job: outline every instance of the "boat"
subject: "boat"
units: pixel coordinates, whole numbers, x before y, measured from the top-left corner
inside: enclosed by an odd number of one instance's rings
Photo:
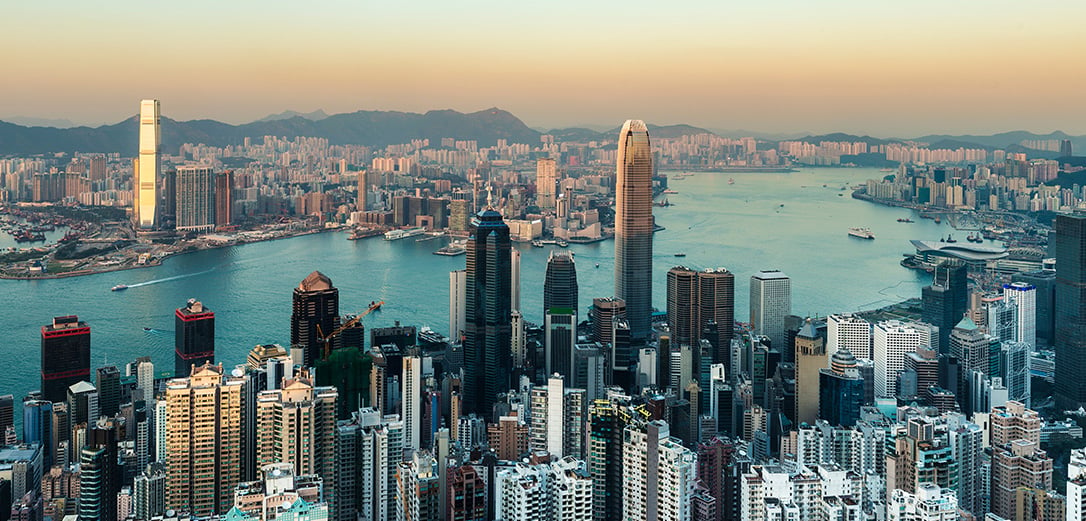
[[[148,332],[152,331],[152,328],[148,327],[144,327],[143,330]]]
[[[419,235],[425,233],[425,228],[419,227],[414,228],[394,230],[389,231],[384,234],[384,239],[388,241],[396,240]]]
[[[120,284],[111,288],[111,291],[120,291],[128,289],[128,286],[124,284]]]
[[[467,250],[466,241],[460,240],[451,243],[441,248],[434,252],[435,255],[454,256],[465,254]]]
[[[869,228],[863,227],[854,227],[848,229],[848,235],[854,237],[867,240],[872,240],[876,238]]]
[[[897,222],[902,223],[913,223],[914,221],[908,218],[899,218],[898,217]]]
[[[940,239],[940,242],[951,243],[955,243],[958,241],[954,239],[953,239],[952,235],[948,234],[948,236],[944,239]]]
[[[597,268],[597,270],[600,266],[600,264],[599,263],[595,263],[595,268]]]
[[[734,178],[729,178],[728,180],[728,184],[730,185],[734,185],[735,183],[735,182]]]
[[[666,189],[661,193],[668,194],[677,194],[680,193],[676,191],[671,189]]]
[[[939,223],[941,223],[941,217],[937,216],[934,217],[934,222],[938,224]]]
[[[545,245],[543,243],[541,240],[536,239],[531,241],[531,245],[532,247],[541,248]]]
[[[379,303],[371,300],[370,307],[373,311],[379,311],[383,302]]]
[[[560,239],[559,238],[556,242],[557,246],[564,248],[568,248],[569,244],[566,240]]]
[[[676,257],[685,257],[687,253],[683,252],[678,252],[673,254]]]

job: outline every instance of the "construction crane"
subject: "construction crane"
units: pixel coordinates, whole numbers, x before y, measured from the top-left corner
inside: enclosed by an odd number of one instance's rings
[[[323,357],[326,358],[330,355],[330,348],[331,340],[336,336],[340,334],[345,330],[353,327],[359,323],[363,317],[379,309],[386,302],[382,301],[376,302],[372,302],[366,310],[357,314],[346,322],[331,332],[326,335],[322,332],[319,324],[317,325],[318,335],[321,335],[320,340],[324,344]]]

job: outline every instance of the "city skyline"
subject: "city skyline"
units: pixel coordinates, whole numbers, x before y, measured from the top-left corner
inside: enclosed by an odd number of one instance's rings
[[[745,129],[756,132],[846,132],[887,136],[912,136],[935,132],[987,133],[1018,129],[1086,133],[1075,87],[1083,73],[1061,65],[1073,63],[1081,41],[1074,24],[1086,7],[1070,2],[1051,2],[1022,11],[1017,4],[947,5],[928,2],[881,6],[843,2],[816,6],[795,2],[730,6],[693,3],[664,11],[642,5],[556,6],[530,13],[519,7],[419,5],[370,7],[337,2],[302,8],[285,4],[262,4],[259,12],[244,5],[147,8],[124,2],[105,6],[66,5],[62,16],[54,5],[12,5],[0,27],[15,41],[35,41],[35,45],[21,46],[9,64],[11,81],[0,107],[0,119],[19,116],[71,120],[79,124],[111,124],[132,111],[130,99],[151,96],[171,100],[168,114],[180,120],[212,118],[238,124],[287,110],[339,113],[362,109],[420,111],[447,107],[467,112],[497,105],[520,115],[533,127],[555,128],[620,121],[632,113],[660,124],[684,123],[716,129]],[[634,35],[646,41],[641,53],[615,53],[614,43]],[[1051,81],[1038,81],[1036,74],[1008,74],[1008,69],[1053,72]],[[640,78],[637,63],[652,63],[653,74]],[[614,87],[636,79],[642,88],[619,90]],[[44,44],[39,36],[47,26],[51,37]],[[122,73],[138,65],[140,75]]]

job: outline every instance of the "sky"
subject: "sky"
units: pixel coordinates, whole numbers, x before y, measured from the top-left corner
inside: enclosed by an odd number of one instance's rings
[[[7,2],[0,10],[0,34],[5,50],[0,63],[0,117],[64,118],[80,124],[115,123],[137,113],[140,98],[160,98],[164,115],[174,119],[213,119],[238,124],[287,110],[336,113],[369,110],[425,111],[444,108],[470,112],[496,106],[510,111],[534,128],[553,128],[582,125],[613,126],[630,117],[658,124],[686,123],[709,128],[789,133],[839,131],[888,137],[910,137],[933,133],[984,134],[1018,129],[1086,134],[1086,32],[1080,27],[1086,11],[1083,0],[1032,2],[996,0],[915,0],[904,2],[841,0],[681,1],[550,0],[545,2],[389,0],[147,2],[128,0],[93,2],[59,0],[48,2]]]

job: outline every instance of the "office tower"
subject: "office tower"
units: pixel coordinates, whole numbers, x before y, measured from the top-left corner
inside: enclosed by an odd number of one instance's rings
[[[968,310],[968,286],[967,269],[965,264],[951,260],[946,260],[935,267],[932,284],[922,289],[922,321],[939,328],[938,343],[937,347],[940,353],[947,353],[949,348],[949,340],[950,332]]]
[[[850,427],[860,420],[860,407],[865,404],[865,382],[860,373],[856,359],[847,348],[841,347],[831,358],[830,367],[819,369],[819,387],[818,416],[832,425]]]
[[[469,239],[466,263],[467,310],[466,333],[463,347],[464,359],[464,409],[490,418],[497,395],[508,390],[512,366],[511,343],[511,247],[508,227],[498,212],[489,208],[479,213],[472,223],[472,234]]]
[[[1001,355],[999,366],[1002,371],[1001,376],[1008,393],[1008,399],[1023,403],[1029,408],[1031,401],[1031,357],[1033,349],[1029,344],[1018,342],[1003,342],[1000,347]]]
[[[259,468],[272,463],[290,463],[297,475],[320,475],[323,479],[324,499],[334,510],[336,494],[335,472],[336,468],[336,426],[338,393],[335,387],[315,387],[308,371],[303,370],[297,377],[285,380],[281,389],[263,391],[258,394],[256,406],[256,464]]]
[[[520,274],[521,264],[521,254],[519,250],[511,247],[510,250],[510,302],[511,310],[521,310],[520,299],[521,278]]]
[[[1016,310],[1016,327],[1014,341],[1025,342],[1032,346],[1036,347],[1037,343],[1036,327],[1037,315],[1037,292],[1035,286],[1022,282],[1014,282],[1003,285],[1004,299],[1014,303]]]
[[[1056,278],[1055,335],[1055,393],[1058,406],[1064,409],[1076,409],[1086,401],[1086,379],[1082,378],[1086,371],[1086,213],[1077,212],[1069,215],[1057,215],[1054,225],[1055,233],[1055,250],[1057,267]]]
[[[207,232],[213,230],[215,225],[216,193],[215,195],[216,176],[211,166],[182,166],[177,168],[176,174],[176,229],[180,232]]]
[[[791,287],[789,277],[780,271],[774,270],[765,270],[757,273],[750,278],[750,321],[754,329],[755,334],[769,337],[772,346],[781,348],[785,346],[787,338],[785,332],[785,317],[791,314]]]
[[[136,388],[143,392],[144,400],[152,404],[156,400],[155,380],[154,365],[149,357],[141,357],[136,363]]]
[[[81,381],[89,379],[90,369],[90,349],[91,331],[85,322],[79,322],[77,315],[54,317],[53,323],[41,327],[41,391],[43,399],[52,402],[65,402],[67,395],[67,391],[70,386]]]
[[[608,370],[605,353],[603,347],[595,343],[587,344],[579,343],[574,345],[573,352],[572,367],[570,375],[570,387],[585,389],[587,403],[604,397],[604,390],[607,386]]]
[[[570,457],[548,463],[529,464],[521,462],[497,472],[495,488],[496,519],[507,521],[533,521],[543,519],[566,520],[592,520],[592,482],[586,471],[584,462]]]
[[[439,518],[442,507],[439,502],[440,492],[439,488],[438,466],[430,452],[421,449],[413,454],[411,460],[399,463],[396,475],[398,493],[396,499],[396,521],[427,521]]]
[[[1054,344],[1055,316],[1055,298],[1056,270],[1045,269],[1037,271],[1020,273],[1015,276],[1016,280],[1032,285],[1036,288],[1036,334],[1039,344],[1050,345]]]
[[[73,434],[80,428],[86,428],[92,425],[99,418],[98,401],[98,394],[95,387],[89,382],[83,381],[72,385],[68,388],[66,403],[68,418],[68,424]],[[77,452],[81,443],[75,443],[72,449]],[[74,442],[78,441],[73,435],[70,439]]]
[[[517,368],[522,368],[526,366],[528,355],[527,348],[526,325],[522,313],[519,311],[513,310],[510,315],[511,327],[511,349],[513,361],[513,366]]]
[[[338,289],[333,286],[330,279],[318,271],[314,271],[305,278],[293,292],[293,309],[291,319],[291,348],[299,347],[304,351],[305,365],[311,366],[322,357],[325,350],[324,337],[336,330],[340,325]],[[332,338],[328,347],[333,350],[339,347],[339,338]]]
[[[140,107],[139,130],[139,156],[135,163],[135,173],[133,187],[133,215],[136,226],[142,230],[154,230],[158,224],[157,206],[158,202],[158,173],[161,167],[159,155],[160,137],[160,108],[158,100],[142,100]]]
[[[555,208],[556,176],[556,160],[548,158],[541,158],[537,160],[536,183],[536,189],[537,205],[542,209],[549,209],[553,210]]]
[[[1000,341],[1015,341],[1018,332],[1017,321],[1017,308],[1015,304],[1012,300],[1000,296],[986,302],[986,328],[988,333]]]
[[[794,416],[794,424],[807,423],[814,423],[819,416],[820,384],[820,370],[826,368],[828,360],[823,340],[808,317],[795,339],[795,392],[796,398]]]
[[[456,344],[461,343],[466,327],[466,278],[467,274],[466,270],[454,270],[449,273],[449,331],[448,336]]]
[[[403,360],[402,387],[401,395],[403,399],[401,410],[404,424],[404,447],[408,450],[415,450],[422,448],[421,437],[422,425],[423,359],[417,356],[404,356]]]
[[[42,463],[45,468],[49,468],[54,464],[53,453],[53,447],[57,440],[55,431],[53,427],[54,403],[44,400],[29,398],[23,400],[23,420],[22,425],[23,431],[22,442],[27,444],[38,443],[42,446]]]
[[[699,327],[702,332],[700,338],[709,340],[714,349],[712,363],[723,363],[728,360],[734,327],[734,275],[725,268],[719,267],[702,270],[697,274],[698,288],[698,299]],[[707,337],[705,329],[710,322],[716,323],[716,339]]]
[[[547,263],[544,283],[543,308],[544,315],[553,308],[569,308],[580,314],[578,295],[578,288],[576,268],[572,254],[567,252],[558,252],[551,250]]]
[[[848,313],[843,314],[834,314],[827,317],[827,332],[826,347],[827,355],[832,357],[840,348],[847,348],[852,355],[862,358],[868,358],[872,357],[871,348],[872,327],[870,323],[859,317]]]
[[[625,519],[641,519],[651,521],[677,521],[690,519],[691,498],[694,494],[694,487],[697,476],[697,455],[685,447],[677,438],[672,438],[667,423],[661,420],[626,426],[623,436],[622,464],[623,468],[623,499]]]
[[[587,469],[593,481],[593,520],[618,521],[624,519],[623,497],[623,440],[625,428],[634,414],[629,408],[614,401],[598,400],[589,405],[588,410],[586,454]]]
[[[78,511],[80,520],[116,519],[116,497],[120,489],[119,470],[117,466],[117,429],[112,420],[103,419],[87,430],[86,441],[80,451],[79,463],[80,475],[80,487]]]
[[[1002,517],[1011,518],[1015,516],[1016,490],[1020,487],[1037,487],[1048,491],[1052,486],[1052,459],[1039,447],[1041,424],[1039,415],[1018,402],[1008,401],[1005,406],[993,408],[990,416],[992,457],[991,470],[991,512]]]
[[[529,450],[534,452],[545,451],[555,458],[561,458],[565,455],[563,442],[565,425],[564,420],[565,390],[563,380],[560,375],[553,374],[547,378],[547,385],[533,388],[531,392],[531,418],[529,442]]]
[[[119,412],[121,396],[120,374],[119,370],[114,366],[100,367],[96,371],[96,386],[98,394],[98,414],[101,416],[112,417]]]
[[[336,350],[327,357],[316,362],[316,386],[321,387],[333,387],[338,391],[337,408],[337,418],[343,420],[349,419],[352,413],[362,406],[371,403],[371,379],[373,358],[360,348],[352,346]],[[291,377],[285,371],[281,359],[267,365],[270,379],[272,372],[277,373],[280,379]]]
[[[907,353],[916,351],[917,347],[931,345],[934,340],[930,329],[921,324],[911,323],[904,323],[894,320],[876,323],[873,330],[873,349],[875,366],[874,387],[876,397],[894,397],[897,393],[896,375],[904,369],[904,360]]]
[[[934,484],[927,483],[920,486],[915,495],[900,489],[891,490],[887,510],[887,521],[953,521],[959,519],[958,503],[953,491],[949,489],[945,490]]]
[[[0,395],[0,445],[14,445],[17,441],[14,428],[14,396],[9,394],[7,395]]]
[[[396,479],[397,465],[403,460],[403,422],[395,415],[382,418],[380,412],[372,408],[364,408],[355,412],[350,421],[340,422],[337,428],[337,497],[336,518],[342,521],[353,521],[360,519],[371,521],[389,521],[396,518]]]
[[[195,299],[189,299],[184,307],[175,310],[175,356],[174,377],[180,377],[189,374],[194,366],[199,367],[205,364],[214,362],[215,336],[215,324],[214,313],[200,302]]]
[[[667,315],[671,341],[677,344],[691,344],[700,334],[700,329],[698,310],[697,276],[695,271],[684,266],[677,266],[670,269],[666,274],[667,300]]]
[[[653,158],[647,126],[641,120],[627,120],[620,131],[616,163],[615,206],[615,297],[625,301],[631,336],[636,341],[643,341],[649,338],[651,331],[652,300],[651,295],[654,222],[652,212],[652,190]]]
[[[549,375],[558,374],[567,378],[571,375],[573,350],[576,343],[576,332],[577,316],[574,309],[556,307],[548,310],[545,315],[544,326],[545,372]]]
[[[970,379],[973,372],[981,373],[986,377],[998,376],[999,348],[999,342],[988,335],[966,316],[954,327],[949,339],[949,354],[957,359],[961,369],[958,390],[958,400],[967,414],[973,411],[967,406],[971,399],[977,395],[977,389],[972,389],[966,382]]]
[[[244,397],[245,380],[225,375],[221,366],[206,364],[193,369],[189,377],[172,379],[167,383],[165,400],[168,418],[166,444],[167,464],[167,508],[186,511],[199,516],[224,514],[233,503],[233,489],[241,477]]]
[[[234,176],[233,171],[226,171],[215,176],[214,197],[214,225],[218,227],[228,226],[232,224],[234,196],[233,194],[234,180]]]

